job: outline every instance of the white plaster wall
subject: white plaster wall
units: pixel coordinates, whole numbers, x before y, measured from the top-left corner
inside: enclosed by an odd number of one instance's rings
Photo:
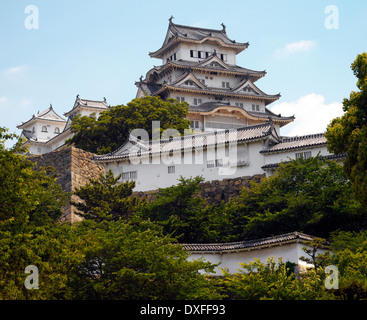
[[[264,154],[264,164],[268,164],[279,163],[285,161],[289,161],[289,159],[296,159],[296,153],[305,152],[311,151],[311,154],[313,157],[318,155],[319,152],[321,156],[331,155],[328,151],[326,146],[316,146],[318,147],[301,149],[294,150],[290,150],[282,152],[271,154]]]
[[[45,141],[51,139],[57,135],[55,132],[55,128],[59,128],[59,132],[61,133],[64,129],[65,123],[60,123],[49,121],[44,121],[40,120],[24,128],[27,130],[33,132],[33,127],[34,129],[34,135],[37,139],[41,141]],[[47,132],[42,132],[43,125],[44,126],[46,126],[47,130]]]
[[[216,275],[223,275],[221,268],[226,269],[231,273],[237,273],[241,267],[238,263],[245,263],[247,264],[251,261],[255,261],[255,258],[260,260],[262,263],[266,263],[266,261],[269,257],[273,257],[278,264],[278,258],[282,258],[282,263],[290,262],[309,267],[312,266],[299,259],[303,256],[306,257],[307,255],[302,248],[307,246],[301,243],[292,243],[281,245],[265,248],[255,249],[247,251],[224,253],[223,254],[217,253],[207,253],[203,254],[199,253],[190,253],[188,260],[191,261],[201,259],[214,263],[220,263],[220,265],[216,267],[213,274]],[[328,250],[319,249],[317,254],[325,253]]]
[[[171,156],[157,156],[150,160],[147,158],[141,160],[140,163],[130,163],[126,160],[117,162],[110,162],[105,164],[106,170],[110,169],[114,172],[115,176],[125,172],[137,171],[137,175],[135,191],[142,191],[155,190],[159,188],[163,188],[178,184],[178,180],[181,176],[188,178],[202,175],[205,181],[220,180],[245,176],[251,176],[262,173],[263,157],[259,152],[263,147],[263,143],[259,141],[247,144],[231,145],[226,151],[222,148],[217,149],[210,147],[207,149],[201,149],[197,148],[196,151],[187,151],[184,153],[179,152],[175,153]],[[239,160],[244,161],[249,161],[249,165],[240,167],[226,167],[226,162],[229,158],[231,162]],[[207,160],[214,160],[217,159],[224,159],[224,166],[207,168]],[[175,165],[175,173],[168,174],[168,166]]]
[[[219,58],[221,54],[227,54],[227,59],[226,64],[236,65],[236,54],[234,50],[229,48],[223,48],[218,45],[220,44],[211,44],[207,43],[199,44],[193,44],[181,43],[173,50],[169,52],[163,57],[162,61],[163,65],[166,61],[166,59],[176,52],[176,57],[178,61],[180,59],[188,61],[202,61],[205,57],[205,56],[200,59],[198,58],[194,58],[190,57],[190,50],[202,51],[206,52],[214,52],[215,48]]]

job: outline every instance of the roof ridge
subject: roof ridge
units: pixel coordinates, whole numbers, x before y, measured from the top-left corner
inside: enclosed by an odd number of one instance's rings
[[[187,28],[195,30],[203,30],[219,32],[224,34],[223,29],[217,29],[207,28],[191,26],[184,25],[178,24],[176,24],[172,22],[171,25],[173,25],[175,27],[180,27]]]
[[[324,133],[314,133],[316,134],[311,134],[299,136],[288,137],[284,137],[282,138],[282,142],[290,142],[304,140],[315,138],[319,138],[324,136]]]

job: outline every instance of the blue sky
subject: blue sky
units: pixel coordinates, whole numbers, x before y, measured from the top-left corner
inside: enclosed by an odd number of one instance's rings
[[[0,112],[0,126],[5,126],[12,132],[20,133],[16,126],[50,105],[61,115],[72,107],[77,94],[86,99],[106,99],[110,105],[125,104],[135,98],[137,90],[134,83],[154,65],[160,65],[160,60],[150,58],[147,53],[157,50],[163,42],[168,25],[168,18],[173,14],[175,23],[203,27],[220,29],[222,21],[226,26],[229,37],[237,41],[250,43],[250,47],[238,56],[237,65],[256,70],[267,70],[267,75],[256,83],[262,90],[269,94],[281,93],[281,99],[268,107],[273,111],[287,115],[295,114],[296,120],[283,134],[302,134],[322,132],[330,119],[341,114],[341,102],[355,87],[356,80],[349,67],[359,53],[367,51],[367,1],[308,0],[273,1],[233,1],[176,1],[58,0],[1,0],[0,5]],[[24,10],[29,5],[37,6],[39,13],[39,29],[30,29],[25,28],[25,21],[29,15]],[[325,21],[332,12],[325,13],[325,8],[333,4],[338,10],[338,29],[326,28]],[[335,27],[335,20],[328,20]]]

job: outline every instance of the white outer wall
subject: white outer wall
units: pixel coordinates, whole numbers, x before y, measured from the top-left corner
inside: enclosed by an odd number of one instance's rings
[[[301,249],[306,246],[301,243],[292,243],[265,248],[255,249],[247,251],[224,253],[223,254],[217,253],[212,254],[208,253],[203,254],[199,253],[191,253],[188,259],[190,261],[196,260],[202,258],[206,261],[214,263],[220,263],[220,265],[215,268],[213,275],[222,275],[221,268],[226,269],[231,273],[237,273],[241,267],[238,263],[245,263],[247,264],[255,259],[260,259],[261,263],[266,263],[266,261],[269,257],[273,257],[278,264],[278,258],[282,258],[282,263],[290,262],[302,265],[308,265],[300,259],[303,256],[309,258],[305,252]],[[318,249],[318,254],[324,253],[326,250]]]
[[[285,152],[270,154],[264,154],[264,163],[267,164],[279,163],[284,161],[289,161],[289,157],[291,159],[296,159],[296,153],[311,151],[311,155],[314,157],[318,155],[319,152],[321,156],[331,155],[330,154],[327,149],[326,146],[320,146],[318,147],[301,149],[284,151]]]
[[[231,179],[239,177],[251,176],[266,173],[261,167],[268,163],[279,163],[290,159],[295,159],[295,152],[312,150],[312,156],[316,156],[320,150],[322,156],[328,154],[326,146],[301,150],[292,150],[279,154],[265,155],[259,152],[264,149],[263,141],[257,141],[255,142],[238,144],[236,147],[230,147],[230,153],[225,155],[224,151],[220,152],[218,150],[214,152],[211,148],[198,152],[195,161],[195,151],[187,158],[192,159],[192,163],[187,162],[180,152],[176,153],[169,159],[170,163],[164,158],[155,157],[150,163],[130,164],[125,161],[112,162],[104,163],[106,170],[110,169],[114,172],[115,176],[125,172],[137,171],[137,175],[135,191],[147,191],[176,185],[180,176],[187,178],[198,176],[203,176],[204,181]],[[229,156],[231,162],[241,161],[248,162],[248,165],[228,168],[224,167],[219,167],[207,168],[207,159],[221,159]],[[168,174],[168,166],[175,165],[175,173]]]
[[[138,171],[137,175],[135,191],[145,191],[154,190],[171,186],[177,184],[180,176],[187,177],[203,176],[204,181],[220,180],[246,176],[252,176],[263,172],[261,168],[264,164],[264,156],[258,152],[263,148],[263,141],[258,141],[247,144],[240,144],[230,150],[228,155],[231,161],[241,160],[242,161],[249,161],[250,166],[235,167],[231,167],[229,172],[225,167],[219,167],[207,168],[207,160],[218,159],[224,158],[221,156],[216,156],[212,149],[204,150],[197,154],[197,158],[195,161],[195,151],[191,154],[192,164],[188,163],[185,158],[181,157],[181,153],[174,154],[171,159],[172,163],[167,165],[167,159],[154,158],[150,164],[129,164],[125,161],[115,162],[109,162],[104,164],[106,170],[111,169],[115,176],[125,172]],[[168,175],[168,166],[175,165],[175,173]],[[224,150],[221,154],[224,155]]]

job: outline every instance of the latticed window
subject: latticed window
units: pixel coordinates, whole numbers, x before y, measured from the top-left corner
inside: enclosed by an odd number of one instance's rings
[[[296,159],[301,159],[299,158],[307,159],[311,157],[312,156],[311,151],[306,151],[308,152],[304,152],[296,153]]]
[[[132,172],[128,172],[122,173],[122,177],[120,178],[124,181],[129,180],[136,180],[137,178],[137,171],[130,171]]]

